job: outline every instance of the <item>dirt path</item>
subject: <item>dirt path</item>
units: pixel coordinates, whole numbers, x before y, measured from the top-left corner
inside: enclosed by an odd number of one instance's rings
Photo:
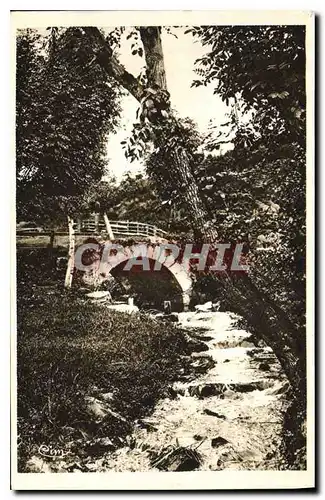
[[[282,460],[279,451],[283,412],[287,408],[286,394],[288,383],[271,349],[266,347],[257,348],[251,343],[250,334],[243,330],[235,329],[236,319],[233,315],[223,312],[188,312],[179,314],[180,327],[187,329],[189,333],[203,338],[208,347],[207,351],[192,354],[193,363],[199,365],[205,357],[215,362],[215,366],[194,380],[174,383],[172,397],[161,400],[150,417],[139,423],[128,440],[129,445],[119,449],[102,461],[102,470],[127,471],[146,471],[155,469],[184,470],[194,468],[201,470],[240,469],[279,469]],[[180,448],[188,450],[196,450],[200,456],[200,464],[190,462],[181,464],[182,460],[169,463],[164,458]]]

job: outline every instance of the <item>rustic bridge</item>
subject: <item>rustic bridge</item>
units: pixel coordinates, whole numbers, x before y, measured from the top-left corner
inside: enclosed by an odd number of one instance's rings
[[[64,286],[71,287],[75,266],[75,254],[82,245],[92,239],[110,244],[118,241],[124,250],[120,254],[121,259],[113,266],[102,261],[96,272],[101,275],[101,280],[109,279],[109,274],[122,273],[128,261],[137,259],[137,248],[139,244],[146,247],[144,251],[149,264],[149,270],[153,271],[149,277],[157,284],[157,288],[161,287],[165,279],[166,300],[168,297],[168,283],[176,285],[178,289],[178,297],[184,308],[189,304],[193,282],[189,270],[182,264],[174,261],[164,247],[169,241],[168,233],[154,225],[136,221],[110,220],[105,214],[102,220],[97,214],[90,218],[74,221],[70,219],[69,228],[69,234],[67,231],[35,230],[29,231],[17,229],[17,247],[24,249],[39,247],[69,247],[69,260],[66,278]],[[161,271],[154,271],[155,264],[159,258]],[[132,271],[141,271],[140,267],[135,264]],[[133,278],[140,278],[140,274],[131,273]],[[141,277],[148,275],[145,269]],[[136,244],[131,244],[129,240],[135,240]]]
[[[103,280],[108,279],[110,274],[115,274],[118,270],[125,274],[142,266],[142,271],[147,272],[151,272],[151,279],[155,280],[160,277],[156,283],[158,287],[162,285],[162,277],[177,284],[179,291],[178,296],[183,307],[187,307],[190,301],[192,286],[192,279],[188,269],[183,265],[175,261],[169,253],[164,247],[168,242],[168,233],[154,225],[139,222],[129,221],[118,221],[110,220],[104,215],[104,222],[100,221],[99,218],[89,219],[77,224],[77,231],[84,232],[95,235],[101,234],[103,237],[108,236],[104,241],[108,244],[118,240],[121,247],[119,256],[120,258],[114,263],[106,261],[102,259],[100,265],[98,262],[97,274],[100,274]],[[137,240],[137,244],[131,245],[128,240],[133,237]],[[141,265],[137,263],[139,256],[139,248],[141,248]],[[131,261],[133,266],[126,272],[125,269]],[[160,271],[155,270],[156,262],[159,261],[159,266]]]

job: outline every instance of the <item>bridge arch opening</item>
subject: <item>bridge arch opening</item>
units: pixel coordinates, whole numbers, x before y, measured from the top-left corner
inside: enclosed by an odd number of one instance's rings
[[[135,297],[137,305],[141,308],[146,308],[163,309],[163,305],[166,300],[171,302],[172,311],[179,312],[187,308],[190,300],[191,280],[186,274],[185,270],[182,270],[178,264],[168,267],[163,264],[159,270],[155,269],[156,259],[147,258],[142,258],[142,264],[133,264],[129,270],[125,270],[127,263],[130,259],[127,258],[115,266],[110,270],[110,274],[119,281],[128,294]],[[147,261],[147,265],[143,265]]]
[[[143,308],[150,308],[163,309],[164,301],[170,301],[173,311],[178,312],[188,308],[191,296],[193,281],[188,270],[181,264],[170,259],[169,250],[165,248],[166,254],[161,261],[161,252],[155,252],[160,245],[146,242],[121,241],[112,244],[122,248],[122,253],[115,248],[108,247],[108,254],[103,253],[106,244],[111,245],[110,241],[100,243],[94,238],[87,238],[84,244],[98,245],[98,249],[94,248],[84,250],[82,257],[82,264],[92,266],[88,271],[81,273],[82,281],[89,286],[104,286],[104,282],[109,280],[111,276],[115,277],[120,289],[125,291],[125,295],[133,295],[136,299],[138,305]],[[138,252],[140,245],[144,252],[139,259]],[[118,253],[119,257],[115,261],[110,258]]]

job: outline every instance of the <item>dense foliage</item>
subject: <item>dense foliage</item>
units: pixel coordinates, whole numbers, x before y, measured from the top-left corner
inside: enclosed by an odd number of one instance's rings
[[[223,27],[195,27],[189,31],[209,49],[197,63],[197,69],[200,79],[192,83],[196,85],[212,83],[216,94],[233,106],[226,127],[229,133],[220,130],[217,139],[208,138],[208,149],[214,151],[221,142],[227,142],[225,135],[233,139],[234,149],[219,157],[208,156],[195,168],[212,217],[219,229],[223,238],[245,240],[249,246],[251,276],[255,284],[267,293],[285,311],[302,335],[305,322],[305,242],[306,234],[305,211],[306,168],[305,149],[305,30],[303,26],[227,26]]]
[[[304,327],[305,321],[305,209],[304,195],[305,187],[305,153],[296,143],[294,149],[289,146],[278,149],[276,157],[250,154],[239,164],[232,151],[218,158],[209,157],[198,167],[197,176],[212,218],[220,231],[220,238],[224,241],[242,241],[248,249],[249,255],[250,276],[259,289],[267,293],[286,313],[299,329]],[[218,189],[214,189],[217,183]]]
[[[197,61],[197,72],[201,79],[193,81],[194,86],[213,84],[214,92],[228,104],[232,103],[244,113],[250,113],[250,117],[254,119],[254,133],[267,137],[270,145],[272,141],[293,143],[304,138],[306,113],[305,80],[305,30],[303,26],[202,26],[187,30],[208,49],[206,54]],[[236,123],[239,114],[234,113],[233,119]],[[252,131],[252,127],[246,127],[246,132]]]
[[[16,128],[17,196],[17,210],[19,218],[41,217],[51,219],[63,216],[77,204],[80,196],[91,183],[101,178],[106,164],[106,142],[108,134],[114,130],[120,110],[117,88],[98,65],[91,66],[92,54],[92,40],[82,34],[82,30],[72,28],[61,32],[54,28],[46,38],[31,30],[20,32],[17,39],[17,111]]]

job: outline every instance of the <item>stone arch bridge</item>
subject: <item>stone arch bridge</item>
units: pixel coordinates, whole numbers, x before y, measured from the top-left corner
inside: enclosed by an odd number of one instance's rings
[[[190,302],[193,284],[193,276],[187,265],[177,261],[169,248],[168,233],[151,224],[129,221],[114,221],[106,219],[103,223],[97,220],[90,219],[83,221],[76,231],[88,235],[84,240],[85,244],[98,241],[103,249],[90,273],[85,272],[84,281],[93,279],[95,274],[101,283],[112,275],[119,274],[125,276],[141,277],[145,276],[155,281],[158,287],[165,282],[166,286],[161,287],[168,292],[168,281],[173,281],[178,289],[178,305],[186,309]],[[168,294],[164,299],[169,300]]]

